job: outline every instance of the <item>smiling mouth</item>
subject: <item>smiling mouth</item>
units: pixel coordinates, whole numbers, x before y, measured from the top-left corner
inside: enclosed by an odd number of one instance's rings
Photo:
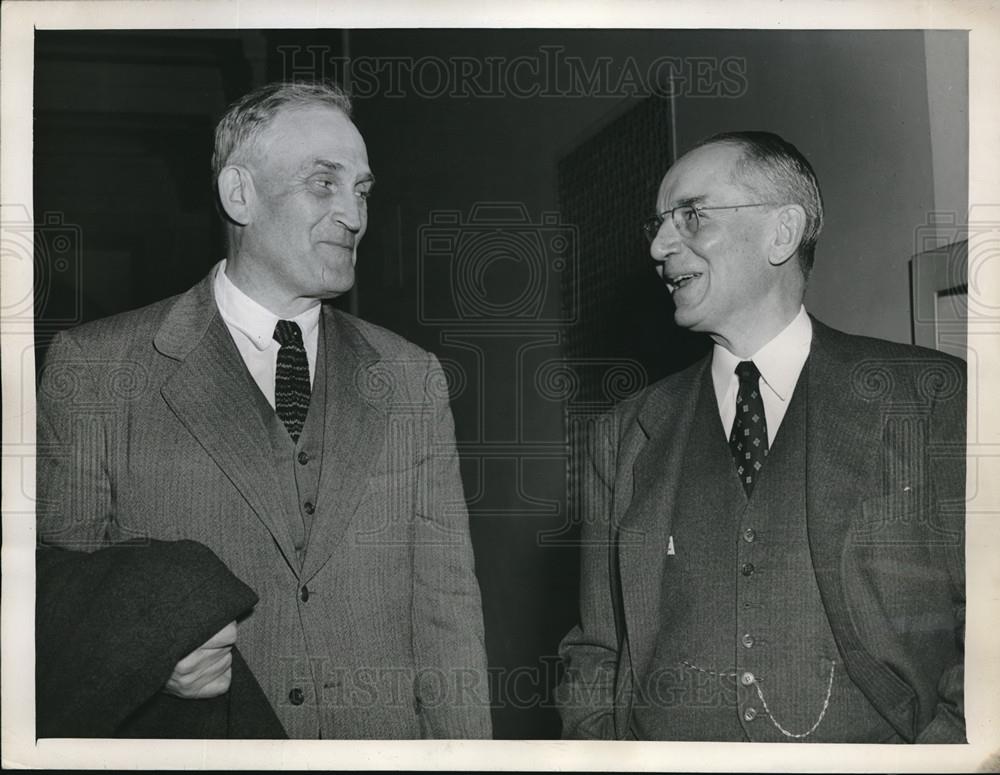
[[[679,289],[684,287],[691,281],[701,276],[701,273],[686,273],[665,278],[665,282],[671,295]]]

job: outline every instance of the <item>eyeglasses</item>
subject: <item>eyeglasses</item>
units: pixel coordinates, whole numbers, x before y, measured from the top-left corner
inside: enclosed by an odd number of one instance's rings
[[[772,206],[776,203],[768,202],[762,203],[751,203],[727,206],[704,207],[691,205],[684,205],[662,212],[643,221],[642,228],[649,242],[652,243],[656,237],[665,220],[666,216],[670,216],[673,224],[681,236],[689,238],[695,236],[700,228],[700,214],[707,211],[738,209],[748,207]]]

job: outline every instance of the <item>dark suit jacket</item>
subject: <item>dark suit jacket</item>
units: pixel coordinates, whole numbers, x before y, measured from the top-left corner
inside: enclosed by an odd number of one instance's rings
[[[210,550],[192,541],[164,542],[128,542],[91,553],[39,547],[36,560],[36,728],[38,737],[226,738],[286,738],[273,709],[236,648],[233,652],[230,690],[218,697],[194,701],[168,696],[161,691],[177,662],[209,639],[231,621],[248,613],[257,601],[256,593],[232,574]]]
[[[322,316],[326,371],[324,450],[312,530],[301,566],[296,555],[259,394],[215,305],[211,275],[186,293],[142,309],[91,323],[57,336],[49,352],[38,392],[38,507],[40,540],[48,544],[91,551],[112,542],[141,536],[169,541],[188,537],[210,547],[261,599],[239,630],[238,646],[291,737],[315,736],[318,712],[324,737],[490,737],[482,616],[445,378],[435,357],[383,329],[325,306]]]
[[[807,390],[807,528],[816,580],[838,647],[850,677],[905,741],[962,742],[965,738],[963,699],[964,588],[965,364],[939,352],[839,333],[814,320],[811,353],[795,390]],[[580,624],[565,637],[560,649],[568,670],[558,692],[566,737],[627,738],[634,677],[648,666],[660,624],[663,561],[680,467],[701,381],[710,367],[711,356],[658,383],[618,407],[593,437],[584,489]]]

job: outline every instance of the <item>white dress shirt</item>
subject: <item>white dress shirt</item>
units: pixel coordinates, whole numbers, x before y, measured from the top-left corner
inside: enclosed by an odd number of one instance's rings
[[[275,407],[275,376],[277,356],[280,345],[273,337],[275,327],[280,318],[241,291],[225,273],[226,261],[224,258],[216,267],[213,287],[217,306],[243,360],[254,380],[272,407]],[[299,325],[308,359],[310,384],[313,383],[318,343],[318,334],[321,303],[317,300],[313,306],[291,320]]]
[[[738,378],[735,373],[736,364],[746,360],[753,361],[761,375],[760,390],[764,406],[769,446],[773,442],[785,414],[794,389],[810,351],[812,335],[811,321],[803,305],[794,319],[779,333],[750,357],[740,358],[719,344],[715,345],[713,352],[712,377],[720,415],[727,439],[731,431],[735,415],[735,403],[738,390]]]

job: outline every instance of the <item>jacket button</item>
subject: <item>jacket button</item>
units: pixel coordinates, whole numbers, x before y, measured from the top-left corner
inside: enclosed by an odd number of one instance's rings
[[[298,706],[303,704],[305,698],[303,690],[300,688],[293,688],[289,693],[289,701],[294,705]]]
[[[754,528],[747,528],[743,533],[743,538],[746,543],[751,543],[755,540],[756,534]]]
[[[755,569],[753,563],[744,563],[741,567],[741,572],[743,576],[749,577],[754,573]]]
[[[298,454],[297,459],[300,464],[305,465],[310,461],[310,457],[307,452],[301,450]]]
[[[755,678],[752,672],[747,671],[741,674],[740,679],[741,683],[745,686],[749,686],[753,684],[755,680]]]
[[[754,645],[755,641],[754,637],[748,633],[742,636],[741,641],[742,645],[747,648],[750,648]]]
[[[311,502],[308,501],[303,504],[303,508],[307,515],[311,515],[315,512],[315,505]]]
[[[308,602],[310,595],[307,585],[303,585],[300,591],[300,598],[302,602]]]
[[[748,721],[752,721],[756,718],[757,714],[757,710],[752,707],[748,707],[744,712],[743,716],[744,720]]]

